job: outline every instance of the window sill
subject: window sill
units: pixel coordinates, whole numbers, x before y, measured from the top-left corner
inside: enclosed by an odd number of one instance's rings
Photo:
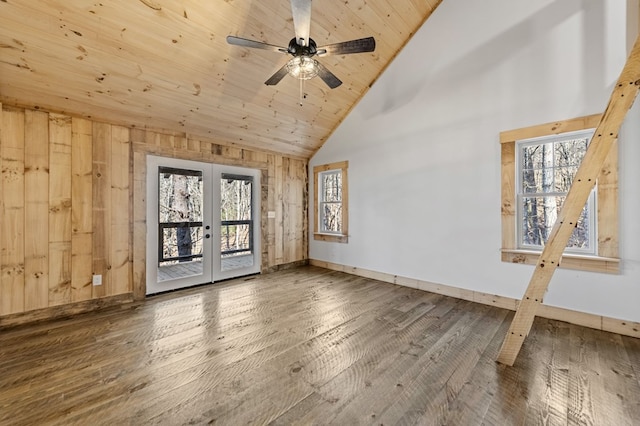
[[[348,236],[346,235],[327,234],[325,233],[314,233],[314,240],[316,240],[330,242],[347,243],[348,241]]]
[[[615,274],[620,274],[620,259],[595,256],[572,254],[563,254],[559,268],[595,272]],[[540,252],[534,251],[510,249],[501,249],[502,262],[525,264],[532,265],[536,265],[540,256]]]

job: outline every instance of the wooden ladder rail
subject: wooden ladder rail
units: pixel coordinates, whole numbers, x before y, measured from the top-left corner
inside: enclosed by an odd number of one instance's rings
[[[617,139],[619,129],[628,111],[632,106],[640,87],[640,38],[638,36],[610,98],[609,103],[593,136],[546,244],[539,258],[523,298],[519,304],[498,356],[497,361],[503,364],[512,366],[531,327],[538,307],[542,302],[551,279],[561,260],[562,255],[584,206],[609,153],[611,147]]]

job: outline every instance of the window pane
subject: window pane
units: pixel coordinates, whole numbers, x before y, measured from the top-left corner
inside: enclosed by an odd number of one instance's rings
[[[229,255],[236,253],[250,253],[251,251],[250,236],[251,238],[250,228],[250,224],[244,224],[224,225],[221,226],[221,248],[222,256]]]
[[[537,193],[552,192],[553,188],[553,178],[552,171],[548,169],[539,169],[537,170],[525,170],[522,177],[523,191],[525,193]]]
[[[552,230],[565,197],[563,196],[550,196],[546,197],[522,197],[522,213],[521,246],[532,246],[542,248],[548,239]],[[591,246],[589,234],[589,227],[588,206],[585,205],[577,225],[566,247],[585,250],[589,250]]]
[[[546,144],[526,145],[522,145],[521,151],[522,167],[522,191],[525,193],[546,193],[555,191],[554,185],[553,166],[553,143],[544,143]]]
[[[582,138],[578,139],[574,139],[555,143],[555,166],[578,166],[582,160],[586,152],[587,146],[588,138]]]
[[[160,265],[175,263],[179,261],[189,260],[193,257],[198,257],[202,255],[202,226],[193,227],[185,226],[162,227],[162,258],[158,260]],[[172,259],[167,261],[163,259]]]
[[[522,245],[542,246],[548,238],[554,223],[557,217],[558,209],[559,197],[522,197]]]
[[[342,230],[342,203],[320,203],[321,215],[321,232],[327,232],[340,233]]]
[[[523,169],[540,169],[545,167],[549,167],[553,165],[553,143],[548,143],[546,144],[523,145],[522,150],[522,163]]]
[[[579,166],[568,166],[566,167],[560,167],[555,170],[555,185],[554,192],[568,192],[570,188]]]
[[[165,167],[159,167],[158,174],[158,186],[159,238],[158,242],[159,262],[160,266],[181,262],[190,262],[195,258],[202,256],[202,243],[203,191],[202,171],[180,169]]]
[[[159,173],[159,222],[202,222],[202,198],[203,191],[202,172],[193,172],[189,171],[187,172],[198,175],[189,175],[178,173]]]
[[[321,201],[332,202],[340,202],[342,198],[342,175],[341,171],[334,171],[321,174]]]
[[[221,181],[221,220],[252,220],[252,182],[249,178],[245,179],[239,178],[226,178],[224,175]]]

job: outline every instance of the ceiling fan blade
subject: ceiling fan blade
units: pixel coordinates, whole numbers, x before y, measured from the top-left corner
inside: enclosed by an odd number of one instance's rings
[[[265,82],[266,85],[275,85],[279,83],[288,73],[287,66],[287,64],[286,64],[282,67],[275,73],[266,81]]]
[[[318,70],[318,76],[332,89],[336,88],[342,84],[342,81],[337,77],[322,64],[318,62],[317,64]]]
[[[371,52],[375,50],[375,41],[374,37],[368,37],[366,38],[358,39],[344,42],[336,43],[320,47],[317,50],[319,56],[328,55],[336,55],[360,53],[367,52]]]
[[[233,36],[226,36],[227,43],[244,47],[254,48],[273,51],[277,52],[288,53],[287,48],[277,46],[262,42],[251,40]]]
[[[299,45],[304,46],[309,46],[311,14],[311,10],[312,0],[291,0],[291,6],[296,40]]]

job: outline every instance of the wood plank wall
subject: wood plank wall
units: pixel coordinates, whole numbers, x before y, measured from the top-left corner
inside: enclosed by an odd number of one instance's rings
[[[103,305],[107,297],[119,303],[132,299],[123,295],[144,297],[145,289],[146,200],[146,154],[150,154],[256,168],[262,171],[262,271],[269,271],[281,265],[307,260],[307,160],[222,145],[181,135],[129,128],[60,114],[1,105],[0,127],[0,318],[14,317],[36,312],[32,317],[40,319],[55,315],[61,311],[76,312]],[[92,286],[92,274],[102,274],[102,286]]]
[[[268,272],[276,269],[280,266],[306,261],[308,256],[307,160],[281,156],[276,154],[245,149],[239,147],[218,144],[214,141],[191,137],[180,134],[161,133],[153,130],[133,129],[131,135],[133,154],[133,257],[134,295],[137,299],[144,297],[146,286],[145,264],[146,260],[146,158],[148,154],[175,158],[259,169],[261,173],[261,246],[262,272]]]
[[[108,139],[94,129],[92,121],[59,114],[3,106],[0,132],[0,157],[2,176],[0,180],[0,221],[1,225],[0,240],[0,316],[55,307],[72,303],[131,292],[131,263],[129,249],[130,232],[129,207],[130,202],[129,151],[129,129],[117,126],[107,126],[121,138],[117,140]],[[96,166],[104,153],[115,159],[107,170]],[[92,274],[103,274],[103,286],[92,286]],[[104,205],[95,201],[95,194],[101,194],[108,204]],[[101,179],[102,175],[113,176],[117,185]],[[104,221],[105,210],[114,212],[110,221]],[[95,232],[96,227],[108,228],[104,233]],[[93,250],[95,246],[104,247],[102,251]],[[102,255],[109,261],[99,263]]]

